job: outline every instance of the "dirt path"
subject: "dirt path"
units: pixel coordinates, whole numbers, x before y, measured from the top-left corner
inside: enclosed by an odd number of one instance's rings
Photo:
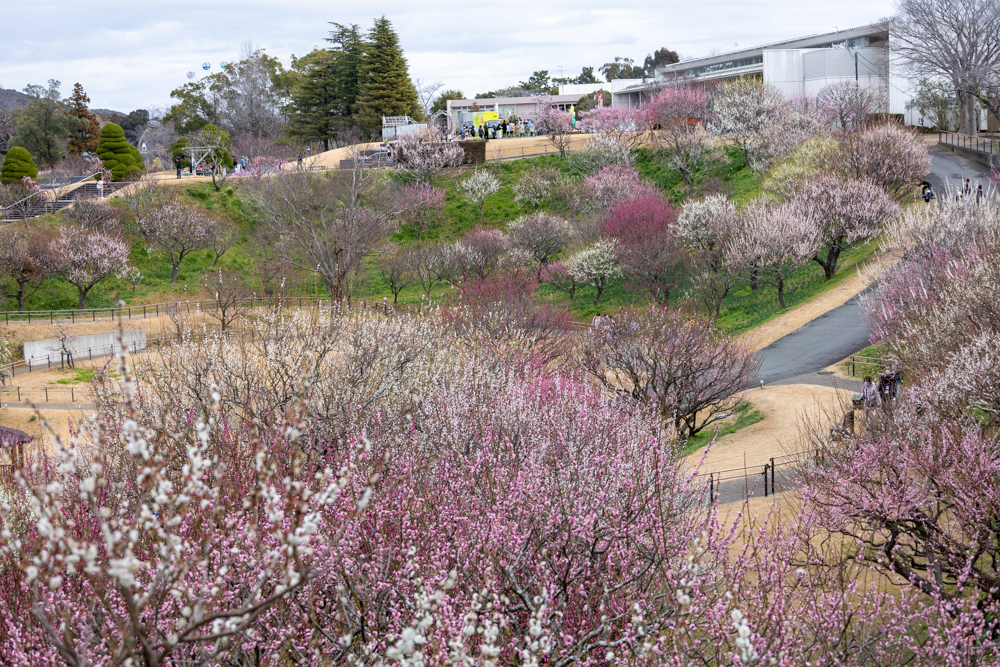
[[[747,400],[758,410],[767,416],[762,421],[721,438],[709,448],[696,452],[684,459],[688,466],[700,468],[704,473],[748,466],[762,466],[773,457],[809,449],[809,444],[803,441],[801,431],[807,425],[826,431],[832,423],[841,421],[845,402],[849,404],[851,392],[817,385],[800,384],[772,386],[750,390]]]

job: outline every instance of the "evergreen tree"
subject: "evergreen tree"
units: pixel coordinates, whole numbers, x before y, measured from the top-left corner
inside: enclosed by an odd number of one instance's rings
[[[317,49],[300,59],[293,59],[292,67],[296,74],[296,78],[292,88],[290,121],[285,132],[290,136],[307,141],[317,140],[323,142],[325,151],[330,149],[329,140],[333,137],[335,110],[338,101],[335,80],[335,59],[340,55],[328,49]]]
[[[28,85],[24,91],[30,98],[27,107],[21,111],[18,120],[17,132],[11,144],[26,148],[39,165],[46,167],[54,167],[64,155],[59,139],[68,137],[70,129],[86,122],[66,114],[59,93],[60,81],[49,79],[48,88],[38,85]]]
[[[99,140],[100,126],[96,115],[90,112],[89,107],[90,100],[80,83],[76,83],[69,99],[69,107],[68,114],[78,120],[69,127],[69,141],[66,148],[71,153],[96,152]]]
[[[122,118],[119,124],[125,133],[127,138],[132,145],[137,145],[149,121],[149,112],[144,109],[138,109],[131,112]]]
[[[408,115],[418,120],[422,118],[417,92],[409,76],[407,64],[396,33],[390,21],[383,16],[375,21],[370,31],[363,61],[364,75],[361,87],[361,94],[357,102],[359,123],[362,127],[376,128],[381,126],[382,116],[399,116]]]
[[[145,169],[137,150],[126,141],[124,132],[120,126],[114,123],[108,123],[101,129],[97,153],[105,168],[110,169],[116,182],[133,178]]]
[[[15,146],[7,153],[0,172],[0,184],[19,183],[25,177],[37,178],[38,172],[29,152],[24,148],[19,146]]]
[[[358,112],[358,102],[361,95],[363,80],[367,78],[365,51],[366,44],[357,25],[344,26],[336,23],[331,23],[335,28],[327,39],[335,47],[331,50],[334,56],[330,62],[331,68],[329,72],[333,87],[334,103],[331,114],[339,119],[334,123],[341,126],[354,125],[354,119]],[[414,100],[416,95],[414,88]]]

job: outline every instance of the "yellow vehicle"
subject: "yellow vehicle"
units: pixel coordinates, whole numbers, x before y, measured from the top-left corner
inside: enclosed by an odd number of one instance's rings
[[[478,112],[473,115],[473,125],[477,128],[484,126],[492,126],[500,123],[500,118],[496,112]]]

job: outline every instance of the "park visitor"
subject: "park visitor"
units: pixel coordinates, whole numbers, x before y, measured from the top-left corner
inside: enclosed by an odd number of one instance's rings
[[[935,194],[930,183],[925,181],[922,188],[922,196],[925,202],[929,204],[933,200],[936,198]]]
[[[871,376],[865,376],[862,391],[862,402],[866,413],[871,410],[882,405],[882,401],[877,388],[872,381]]]

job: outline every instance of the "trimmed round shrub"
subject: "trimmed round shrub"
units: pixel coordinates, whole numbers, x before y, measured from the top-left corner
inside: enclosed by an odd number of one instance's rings
[[[124,132],[120,126],[114,123],[108,123],[101,128],[97,153],[104,166],[111,171],[115,181],[121,181],[133,178],[143,171],[144,167],[141,157],[137,159],[138,151],[126,141]]]
[[[11,148],[7,154],[0,171],[0,183],[4,184],[15,183],[19,183],[25,177],[37,178],[38,171],[28,151],[24,147],[16,146]]]

